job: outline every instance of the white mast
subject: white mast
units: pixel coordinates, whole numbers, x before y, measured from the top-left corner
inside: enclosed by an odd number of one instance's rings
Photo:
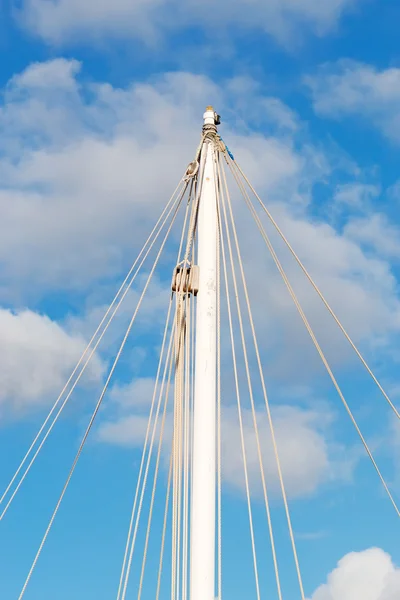
[[[212,107],[207,107],[204,117],[204,134],[209,133],[211,137],[205,138],[202,149],[199,174],[200,196],[198,218],[198,246],[199,288],[197,300],[194,418],[191,518],[190,596],[190,600],[215,600],[215,527],[216,513],[215,507],[216,481],[216,367],[217,363],[216,340],[217,276],[217,216],[215,166],[215,153],[213,139],[218,118]]]

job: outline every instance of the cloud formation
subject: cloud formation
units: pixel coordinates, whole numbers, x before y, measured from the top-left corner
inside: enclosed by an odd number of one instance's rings
[[[91,292],[106,278],[114,280],[122,265],[130,264],[198,145],[203,108],[211,99],[227,118],[222,133],[253,183],[262,194],[288,238],[356,341],[393,335],[398,331],[400,310],[396,283],[389,260],[397,247],[397,231],[393,228],[389,242],[376,216],[372,232],[371,225],[354,228],[350,219],[342,232],[316,220],[308,213],[312,187],[319,178],[327,178],[332,168],[327,157],[303,140],[298,117],[279,100],[265,96],[250,79],[234,78],[219,86],[206,77],[183,72],[162,75],[150,83],[136,82],[122,89],[103,83],[85,83],[79,62],[61,58],[31,65],[8,82],[0,110],[0,123],[3,133],[0,142],[0,204],[3,208],[0,241],[1,278],[0,291],[6,300],[17,291],[20,297],[33,290],[40,296],[52,290]],[[237,195],[233,194],[249,285],[264,302],[254,302],[263,339],[276,348],[275,357],[286,357],[279,368],[287,373],[288,364],[302,373],[312,354],[303,348],[302,325],[260,239],[247,234],[251,225]],[[335,336],[320,302],[292,261],[283,260],[289,275],[316,327],[320,325],[322,340],[336,348]],[[341,348],[336,353],[337,360],[347,360]],[[378,191],[369,189],[357,192],[377,195]],[[260,271],[270,272],[269,278],[260,278]],[[247,114],[250,125],[242,125]],[[154,305],[161,306],[159,294]],[[169,293],[163,282],[162,293]],[[253,261],[255,251],[260,262]]]
[[[315,109],[318,114],[334,118],[351,117],[364,118],[369,124],[373,124],[382,134],[394,142],[400,143],[400,69],[395,67],[380,70],[374,66],[350,60],[341,60],[336,63],[331,63],[322,67],[316,76],[308,77],[304,80],[311,90]]]
[[[0,416],[11,414],[22,416],[27,412],[46,406],[51,399],[55,400],[86,347],[86,343],[81,336],[71,335],[58,324],[47,317],[28,310],[17,312],[0,308],[0,351],[2,358],[0,370]],[[86,384],[97,383],[103,374],[103,365],[96,355],[92,360],[83,379]]]
[[[1,178],[0,203],[5,207],[0,246],[0,258],[6,257],[3,277],[32,283],[33,273],[36,286],[78,288],[117,270],[128,251],[131,256],[151,227],[183,173],[198,144],[202,111],[212,98],[218,106],[229,106],[230,88],[228,81],[224,91],[207,78],[186,73],[166,74],[153,84],[134,83],[126,89],[116,89],[107,84],[84,85],[76,78],[81,66],[76,61],[56,60],[40,64],[33,64],[21,74],[13,77],[6,87],[4,103],[0,108],[0,123],[3,133],[0,143],[0,174]],[[251,172],[257,173],[264,189],[275,190],[283,181],[296,187],[303,165],[290,140],[252,135],[233,136]],[[257,167],[262,156],[268,164],[261,177]],[[256,96],[251,103],[256,112],[265,98]],[[240,104],[242,93],[238,90],[231,100]]]
[[[242,0],[232,3],[225,1],[216,4],[210,1],[187,0],[184,11],[177,11],[178,4],[177,0],[106,0],[99,1],[89,0],[83,3],[78,0],[24,0],[21,18],[31,30],[51,43],[59,43],[89,36],[92,40],[101,36],[126,37],[136,37],[146,42],[151,41],[163,34],[181,29],[194,23],[210,29],[210,10],[218,28],[233,25],[243,28],[257,28],[266,31],[278,39],[287,41],[290,35],[296,35],[299,29],[306,28],[321,36],[334,27],[344,11],[357,4],[356,0],[327,0],[323,3],[316,0],[257,0],[251,3]]]
[[[337,566],[327,577],[327,582],[315,591],[310,600],[396,600],[400,595],[400,569],[395,566],[390,556],[379,548],[372,548],[362,552],[355,552],[348,554],[340,560]]]
[[[274,426],[282,469],[288,494],[292,497],[301,497],[313,494],[323,485],[338,481],[343,482],[350,480],[359,457],[350,450],[336,444],[333,440],[331,429],[334,418],[332,413],[325,409],[302,409],[298,407],[282,405],[273,409]],[[112,394],[113,401],[118,405],[119,416],[103,421],[98,432],[99,439],[104,442],[127,447],[142,448],[147,428],[148,413],[153,393],[154,382],[147,378],[135,380],[127,386],[114,388]],[[242,447],[237,409],[234,405],[223,406],[222,417],[222,467],[224,483],[232,489],[243,491],[245,487]],[[244,433],[246,448],[246,460],[252,494],[256,496],[262,495],[259,459],[251,409],[242,407]],[[280,494],[280,487],[269,427],[265,409],[257,408],[257,417],[265,476],[271,493]],[[165,463],[167,466],[172,433],[172,414],[168,412],[165,433]],[[222,395],[226,398],[225,389]]]

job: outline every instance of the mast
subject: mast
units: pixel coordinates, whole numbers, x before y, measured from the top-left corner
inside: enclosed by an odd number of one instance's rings
[[[203,133],[205,137],[202,148],[199,175],[200,192],[198,218],[198,245],[199,289],[197,299],[196,341],[195,354],[195,385],[194,408],[191,519],[190,596],[190,600],[215,600],[215,553],[216,511],[215,507],[216,481],[216,381],[217,359],[216,334],[217,286],[217,208],[215,166],[215,136],[219,119],[212,107],[207,107],[204,117]]]

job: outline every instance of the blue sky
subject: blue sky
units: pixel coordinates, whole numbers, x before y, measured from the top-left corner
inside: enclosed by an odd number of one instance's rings
[[[400,47],[398,41],[399,5],[393,0],[263,0],[210,3],[187,0],[183,7],[175,0],[86,0],[0,0],[0,229],[0,415],[0,488],[5,488],[146,237],[198,146],[203,109],[211,102],[222,116],[221,133],[396,405],[399,401],[400,269],[400,176],[398,165],[400,142]],[[274,268],[245,211],[234,194],[244,256],[287,485],[307,598],[311,600],[392,600],[400,595],[398,520]],[[170,282],[178,233],[176,229],[149,291],[149,296],[132,335],[25,597],[34,600],[84,598],[101,600],[116,596],[142,435],[168,301]],[[84,379],[0,526],[0,598],[14,600],[20,592],[107,372],[145,281],[142,276],[128,297]],[[350,405],[397,500],[399,496],[400,434],[394,416],[282,245],[271,236]],[[224,596],[237,600],[254,589],[229,356],[224,362]],[[270,486],[285,600],[300,598],[266,432],[264,452]],[[253,493],[263,596],[276,598],[263,505],[256,484]],[[257,477],[257,459],[250,449],[249,458],[252,477]],[[129,597],[135,597],[138,573],[134,569]],[[247,406],[245,426],[251,448],[251,422]],[[257,388],[260,424],[268,431]],[[161,502],[156,506],[155,526],[161,526]],[[143,598],[152,598],[151,577]]]

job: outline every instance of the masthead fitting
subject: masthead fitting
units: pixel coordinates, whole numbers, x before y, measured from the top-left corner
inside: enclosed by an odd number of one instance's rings
[[[203,116],[204,124],[204,126],[210,127],[215,127],[220,124],[221,120],[220,121],[220,116],[215,112],[213,107],[211,106],[207,106],[206,110]]]

